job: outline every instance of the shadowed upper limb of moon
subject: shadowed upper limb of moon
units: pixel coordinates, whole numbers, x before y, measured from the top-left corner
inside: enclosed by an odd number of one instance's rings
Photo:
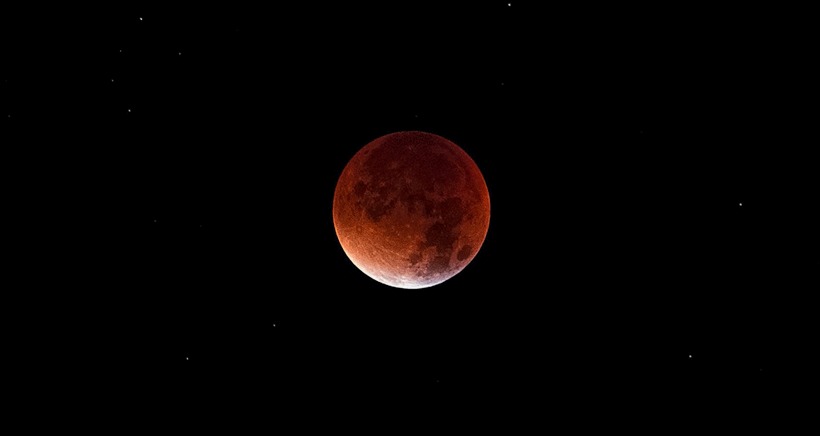
[[[333,217],[336,233],[343,249],[354,265],[374,280],[397,288],[423,288],[442,283],[462,271],[475,256],[483,243],[489,226],[490,210],[489,193],[483,177],[475,162],[458,146],[445,138],[425,132],[410,131],[389,134],[376,139],[363,147],[346,165],[337,183],[333,204]]]

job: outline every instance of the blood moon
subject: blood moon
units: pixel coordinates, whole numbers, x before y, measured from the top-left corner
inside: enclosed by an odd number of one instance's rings
[[[489,227],[490,205],[488,189],[479,168],[467,153],[454,143],[438,135],[417,131],[402,131],[379,137],[366,145],[354,155],[342,171],[336,186],[333,204],[334,227],[343,250],[356,267],[374,280],[393,287],[411,289],[430,287],[442,283],[462,271],[473,259],[484,242]]]

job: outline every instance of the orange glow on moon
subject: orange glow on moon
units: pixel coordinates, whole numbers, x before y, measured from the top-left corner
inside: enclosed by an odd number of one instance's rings
[[[333,203],[333,217],[336,233],[343,250],[356,267],[374,280],[393,287],[411,289],[430,287],[448,280],[463,270],[474,258],[484,242],[489,227],[490,205],[488,189],[479,168],[466,152],[452,142],[438,135],[416,131],[391,133],[373,140],[356,153],[345,167],[337,183]]]

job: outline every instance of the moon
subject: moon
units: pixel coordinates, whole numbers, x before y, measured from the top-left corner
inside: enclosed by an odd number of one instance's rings
[[[489,227],[490,213],[489,192],[481,171],[471,157],[453,142],[435,134],[418,131],[401,131],[382,136],[367,144],[354,155],[344,168],[337,182],[333,202],[333,220],[337,237],[346,255],[358,269],[371,278],[388,286],[407,289],[427,288],[442,283],[462,271],[474,258],[483,244]]]

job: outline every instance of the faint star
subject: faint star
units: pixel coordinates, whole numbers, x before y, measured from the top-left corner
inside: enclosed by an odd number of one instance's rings
[[[111,78],[111,82],[114,82],[116,80],[112,79]]]
[[[182,53],[181,52],[177,52],[179,53],[177,54],[181,56]]]
[[[152,221],[155,223],[158,221],[156,219]]]

